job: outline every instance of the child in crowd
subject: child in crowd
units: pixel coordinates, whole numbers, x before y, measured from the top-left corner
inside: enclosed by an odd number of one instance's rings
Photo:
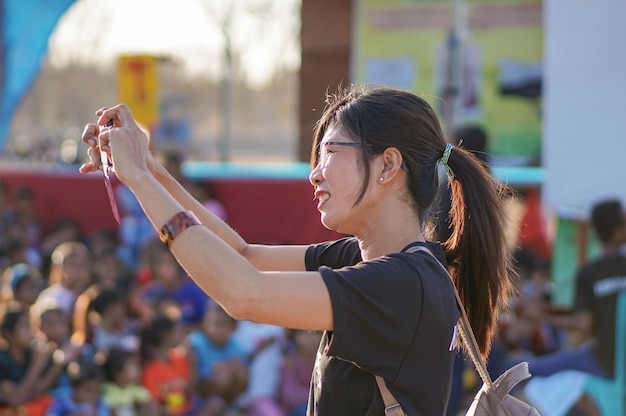
[[[51,232],[50,232],[41,240],[42,274],[45,276],[50,273],[51,264],[50,263],[52,254],[59,245],[66,242],[83,242],[83,234],[79,223],[77,219],[72,217],[61,217],[55,223]]]
[[[283,416],[277,401],[279,385],[284,356],[285,331],[283,327],[249,321],[239,321],[233,336],[243,347],[248,359],[248,384],[246,390],[237,401],[238,406],[247,409],[246,416]]]
[[[57,300],[62,309],[69,315],[72,315],[74,304],[79,294],[83,292],[91,282],[91,255],[87,247],[82,243],[73,241],[61,243],[53,252],[51,257],[52,265],[49,276],[49,286],[40,293],[37,301],[50,298]]]
[[[144,296],[142,290],[137,281],[134,271],[130,270],[121,260],[118,255],[115,247],[102,247],[98,249],[98,256],[94,255],[93,270],[94,285],[98,290],[111,289],[115,289],[124,295],[127,310],[127,314],[130,319],[137,319],[144,323],[148,323],[152,316],[152,312],[150,306]]]
[[[93,300],[90,305],[89,310],[94,312],[95,315],[90,323],[92,335],[92,344],[96,351],[103,351],[115,346],[123,348],[133,352],[138,352],[139,340],[137,334],[140,328],[127,318],[126,298],[116,289],[107,289],[99,293]]]
[[[69,318],[65,312],[62,310],[54,300],[48,300],[37,303],[31,308],[30,313],[31,320],[40,338],[52,344],[57,346],[54,357],[62,367],[61,371],[53,387],[49,392],[53,397],[71,396],[71,378],[67,371],[67,365],[74,360],[84,357],[90,360],[93,356],[93,350],[89,344],[85,344],[81,345],[74,343],[70,340],[70,329]]]
[[[106,406],[102,398],[102,390],[104,378],[102,369],[92,359],[83,358],[68,364],[68,373],[70,374],[72,391],[71,395],[56,397],[45,415],[47,416],[112,416],[109,410]]]
[[[164,298],[175,299],[180,306],[182,313],[182,320],[187,329],[192,329],[201,324],[209,299],[208,295],[194,283],[164,244],[158,239],[153,239],[146,245],[144,253],[144,261],[150,276],[150,282],[143,293],[149,303],[153,304]]]
[[[47,343],[40,340],[35,340],[27,311],[17,304],[3,304],[0,313],[0,334],[4,343],[0,353],[0,412],[12,410],[30,415],[42,415],[52,399],[46,393],[57,379],[63,366],[56,358],[50,363],[55,347],[53,343]]]
[[[20,263],[6,269],[2,278],[2,286],[0,300],[5,301],[15,301],[19,303],[25,308],[29,308],[36,300],[43,287],[43,279],[41,274],[37,268],[25,263]]]
[[[247,382],[247,371],[245,367],[245,356],[243,347],[232,336],[238,323],[225,312],[219,304],[211,302],[204,318],[202,329],[193,331],[187,339],[191,348],[190,353],[194,354],[197,361],[198,377],[198,392],[202,398],[208,398],[214,405],[215,410],[224,409],[229,405],[245,390]]]
[[[304,416],[306,413],[310,388],[310,376],[313,370],[321,336],[320,331],[289,330],[288,333],[289,342],[282,369],[279,393],[279,401],[283,409],[285,416]]]
[[[113,347],[106,352],[106,356],[103,367],[105,372],[106,382],[104,386],[103,399],[113,416],[149,416],[158,415],[158,408],[150,393],[145,387],[140,384],[141,376],[141,365],[138,357],[134,354],[122,348],[117,347]]]
[[[159,315],[154,318],[149,326],[141,330],[140,337],[141,342],[140,347],[143,364],[142,384],[145,386],[159,406],[162,415],[173,416],[190,415],[194,413],[193,391],[195,387],[190,377],[192,373],[190,364],[187,358],[186,353],[180,346],[183,336],[183,329],[180,320],[163,315]]]

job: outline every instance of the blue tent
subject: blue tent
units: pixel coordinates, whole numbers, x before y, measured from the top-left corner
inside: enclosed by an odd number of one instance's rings
[[[59,19],[68,8],[76,0],[0,0],[0,152],[4,149],[8,136],[11,120],[14,113],[39,73],[47,49],[48,39]]]

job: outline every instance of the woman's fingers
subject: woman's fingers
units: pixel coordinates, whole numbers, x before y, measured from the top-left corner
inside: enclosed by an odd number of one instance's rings
[[[97,125],[92,123],[88,123],[84,128],[82,136],[82,140],[91,147],[98,146],[97,137],[99,133],[99,129]]]
[[[102,126],[106,126],[113,119],[113,127],[131,127],[136,124],[133,116],[130,110],[127,105],[123,104],[119,104],[115,106],[108,108],[102,108],[95,113],[99,116],[98,125]]]
[[[99,147],[89,147],[88,154],[89,162],[85,163],[79,167],[79,173],[87,173],[101,170],[102,166],[101,165],[99,154]]]

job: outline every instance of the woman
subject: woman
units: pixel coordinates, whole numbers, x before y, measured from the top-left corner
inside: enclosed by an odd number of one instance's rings
[[[503,305],[510,290],[509,259],[505,245],[502,208],[496,183],[478,161],[463,149],[447,146],[435,113],[426,101],[408,92],[385,88],[370,90],[352,87],[332,96],[315,130],[310,179],[324,226],[353,237],[309,246],[268,246],[247,244],[236,232],[204,209],[150,155],[145,137],[125,105],[98,110],[98,123],[86,125],[83,140],[90,145],[91,162],[79,168],[84,173],[98,169],[98,139],[104,151],[110,153],[117,177],[133,191],[156,229],[161,231],[173,254],[198,284],[233,317],[298,329],[325,331],[313,371],[308,413],[312,415],[382,415],[385,409],[373,375],[380,375],[408,415],[443,415],[449,394],[458,312],[451,280],[428,254],[406,251],[415,246],[427,246],[443,264],[447,261],[484,355],[488,353],[499,305]],[[451,216],[455,232],[443,245],[428,242],[421,221],[438,188],[437,164],[444,164],[449,174],[453,200]]]

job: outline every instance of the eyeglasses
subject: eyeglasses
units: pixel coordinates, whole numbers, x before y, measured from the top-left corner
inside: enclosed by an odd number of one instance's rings
[[[112,166],[109,162],[107,153],[101,150],[100,155],[104,177],[105,186],[106,188],[108,197],[113,214],[114,217],[118,224],[121,224],[121,219],[117,203],[112,185],[109,176]],[[113,126],[113,118],[107,122],[106,126],[108,127]]]
[[[331,146],[359,147],[365,146],[369,147],[373,147],[373,145],[368,143],[354,142],[327,141],[325,142],[321,142],[317,160],[322,167],[326,166],[328,155],[334,153]]]
[[[321,148],[320,149],[317,160],[319,165],[325,168],[328,155],[334,152],[328,147],[333,146],[360,147],[365,146],[370,147],[374,147],[374,145],[368,143],[356,142],[325,141],[320,143],[320,147],[326,147],[323,152]],[[409,171],[408,167],[403,161],[401,166],[404,171],[408,173]]]

